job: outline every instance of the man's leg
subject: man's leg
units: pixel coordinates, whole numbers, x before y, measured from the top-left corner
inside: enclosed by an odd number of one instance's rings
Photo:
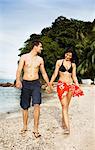
[[[27,128],[28,118],[28,109],[24,109],[22,110],[23,118],[23,129],[21,131],[23,134],[26,130],[27,132]]]
[[[36,138],[41,136],[38,131],[39,122],[40,112],[41,97],[41,86],[39,81],[37,81],[39,80],[35,81],[35,83],[33,87],[32,98],[32,104],[34,107],[34,130],[33,131],[34,135]]]
[[[31,84],[27,81],[24,80],[22,86],[23,84],[23,88],[21,90],[21,95],[20,99],[21,97],[20,103],[21,109],[22,107],[23,122],[23,129],[20,131],[24,132],[27,131],[28,117],[28,108],[30,107],[31,97],[31,90],[30,86],[31,88]]]
[[[40,113],[40,105],[39,104],[35,104],[34,107],[34,132],[38,132],[39,119]]]

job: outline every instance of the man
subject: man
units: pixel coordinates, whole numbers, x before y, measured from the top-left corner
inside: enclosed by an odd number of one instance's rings
[[[49,80],[46,72],[44,67],[44,63],[43,59],[39,56],[38,57],[38,53],[41,53],[42,49],[42,43],[39,41],[34,41],[33,44],[32,48],[30,52],[26,54],[23,54],[20,59],[16,75],[16,86],[17,88],[21,88],[21,98],[20,105],[22,109],[23,115],[23,130],[22,128],[21,133],[25,133],[27,131],[28,113],[28,109],[30,106],[31,96],[32,98],[32,106],[34,106],[34,128],[33,132],[36,138],[40,136],[41,136],[38,131],[39,119],[40,113],[41,95],[41,86],[39,80],[39,73],[38,75],[39,69],[41,72],[43,77],[47,84],[48,86],[49,84]],[[22,69],[23,71],[23,80],[21,83],[21,79]]]

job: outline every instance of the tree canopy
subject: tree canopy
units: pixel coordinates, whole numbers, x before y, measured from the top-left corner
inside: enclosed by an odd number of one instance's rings
[[[47,27],[42,30],[40,34],[31,34],[29,38],[24,43],[24,47],[23,47],[19,49],[20,52],[19,56],[21,56],[23,54],[27,53],[32,50],[31,49],[32,41],[38,39],[39,39],[42,41],[44,50],[43,50],[41,55],[43,58],[45,62],[45,67],[50,78],[54,70],[56,60],[62,58],[64,52],[67,47],[72,47],[72,48],[76,55],[77,63],[77,73],[80,78],[89,78],[94,79],[95,77],[95,18],[93,22],[85,22],[80,20],[72,19],[67,19],[66,17],[60,16],[51,23],[53,24],[49,27]]]

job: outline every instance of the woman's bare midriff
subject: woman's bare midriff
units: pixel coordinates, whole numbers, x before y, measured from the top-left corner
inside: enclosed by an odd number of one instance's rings
[[[68,84],[72,84],[73,82],[71,75],[71,73],[69,73],[66,71],[67,72],[62,73],[64,72],[59,72],[59,80]]]

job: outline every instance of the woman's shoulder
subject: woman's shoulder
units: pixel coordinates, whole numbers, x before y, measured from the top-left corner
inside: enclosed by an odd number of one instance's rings
[[[57,63],[62,63],[63,59],[59,59],[58,61],[57,59]]]
[[[62,59],[60,59],[56,61],[56,66],[59,66],[60,67],[62,63]]]
[[[72,67],[75,67],[77,65],[74,63],[72,63]]]

